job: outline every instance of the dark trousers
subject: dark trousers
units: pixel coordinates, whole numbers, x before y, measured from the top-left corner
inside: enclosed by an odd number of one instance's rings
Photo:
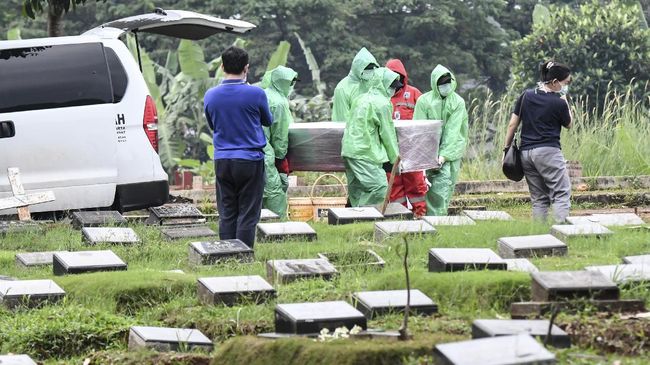
[[[239,159],[220,159],[215,161],[217,203],[219,215],[219,231],[220,239],[239,239],[247,245],[252,248],[255,240],[256,226],[260,218],[265,180],[264,160],[255,161]]]

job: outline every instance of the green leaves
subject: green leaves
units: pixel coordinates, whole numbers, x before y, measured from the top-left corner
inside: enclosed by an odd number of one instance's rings
[[[547,7],[541,4],[536,4],[534,8],[532,16],[533,24],[534,28],[543,27],[548,27],[552,25],[551,13]]]
[[[20,40],[21,38],[21,32],[20,28],[16,27],[15,28],[9,29],[7,32],[7,40]]]
[[[276,51],[272,54],[267,66],[266,70],[269,71],[274,69],[279,66],[285,66],[287,62],[288,56],[290,52],[290,46],[289,42],[285,41],[281,41],[278,45]]]
[[[203,50],[197,43],[183,39],[180,43],[178,50],[178,58],[181,72],[186,75],[190,76],[192,79],[199,80],[205,79],[209,77],[208,66],[205,61]]]

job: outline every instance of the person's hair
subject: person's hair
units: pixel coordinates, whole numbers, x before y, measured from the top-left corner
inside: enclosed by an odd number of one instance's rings
[[[561,63],[553,61],[548,61],[540,65],[540,76],[542,82],[548,82],[556,79],[559,81],[566,79],[570,75],[571,71],[569,67]]]
[[[233,46],[231,46],[224,51],[221,56],[223,66],[225,73],[237,75],[242,73],[245,67],[249,62],[249,58],[248,54],[244,49]]]
[[[450,83],[452,80],[451,75],[448,73],[447,73],[443,75],[437,80],[437,85],[442,85],[448,83]]]

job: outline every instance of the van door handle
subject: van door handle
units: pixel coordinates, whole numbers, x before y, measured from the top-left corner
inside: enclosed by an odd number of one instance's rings
[[[15,130],[14,123],[11,121],[1,121],[0,124],[0,138],[7,138],[14,137],[15,135]]]

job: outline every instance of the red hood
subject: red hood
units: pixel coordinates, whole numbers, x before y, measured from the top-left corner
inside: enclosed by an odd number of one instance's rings
[[[403,76],[404,76],[404,86],[406,87],[408,84],[408,75],[404,66],[402,62],[398,59],[391,59],[387,62],[386,67],[389,69]]]

